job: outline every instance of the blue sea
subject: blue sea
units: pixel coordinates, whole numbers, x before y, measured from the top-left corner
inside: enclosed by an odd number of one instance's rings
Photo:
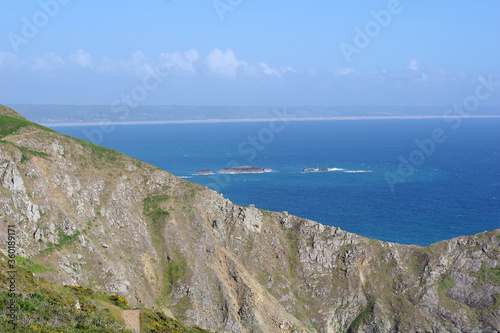
[[[92,132],[100,145],[117,150],[170,172],[175,175],[216,190],[235,203],[241,205],[255,204],[258,208],[275,211],[283,211],[368,237],[398,243],[424,245],[462,235],[469,235],[500,227],[500,119],[486,119],[470,118],[455,122],[447,122],[441,119],[348,120],[272,122],[135,125],[123,125],[106,128],[106,134],[96,126],[68,127],[53,127],[56,131],[87,140]],[[274,172],[257,174],[194,176],[196,170],[209,169],[214,171],[237,164],[269,168]],[[327,167],[333,171],[302,173],[302,168]]]

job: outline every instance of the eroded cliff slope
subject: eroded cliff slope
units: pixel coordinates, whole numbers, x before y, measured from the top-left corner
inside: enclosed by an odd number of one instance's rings
[[[424,248],[387,243],[363,237],[287,214],[237,206],[213,191],[175,177],[169,173],[116,152],[65,136],[27,121],[0,108],[0,215],[3,226],[0,230],[0,239],[6,239],[7,224],[16,224],[20,253],[38,267],[37,274],[56,284],[79,285],[125,296],[133,306],[154,308],[190,324],[221,332],[289,332],[293,331],[344,332],[497,332],[500,328],[500,230],[440,242]]]

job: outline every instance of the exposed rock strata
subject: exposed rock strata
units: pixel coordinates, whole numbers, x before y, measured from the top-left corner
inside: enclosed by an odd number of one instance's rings
[[[89,286],[127,297],[133,305],[159,308],[191,324],[223,332],[289,332],[293,331],[344,332],[350,329],[357,332],[498,332],[500,328],[500,230],[440,242],[425,248],[380,242],[288,214],[262,211],[254,207],[239,207],[213,191],[177,178],[168,173],[115,152],[101,149],[52,132],[34,130],[28,126],[0,144],[0,218],[16,227],[20,253],[51,270],[42,274],[55,283]],[[31,154],[17,147],[24,147],[44,154]],[[5,240],[6,228],[0,228],[0,237]]]

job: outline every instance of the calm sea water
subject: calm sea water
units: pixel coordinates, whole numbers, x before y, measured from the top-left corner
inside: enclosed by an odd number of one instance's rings
[[[372,238],[399,243],[424,245],[461,235],[468,235],[500,227],[500,119],[464,119],[459,129],[452,129],[451,124],[439,119],[417,120],[376,120],[308,121],[270,124],[265,122],[239,123],[137,125],[116,126],[110,133],[104,135],[100,145],[117,150],[189,180],[215,189],[235,203],[241,205],[255,204],[259,208],[276,211],[283,211]],[[202,169],[218,170],[235,164],[271,168],[272,173],[235,175],[193,176],[196,171]],[[89,140],[85,133],[99,131],[98,127],[54,127],[58,132]],[[441,129],[446,140],[433,146],[429,142],[435,129]],[[301,169],[317,167],[344,169],[326,172],[302,173]],[[413,174],[401,167],[400,158],[413,161]],[[415,140],[426,141],[425,152],[419,152]],[[371,170],[352,174],[353,170]]]

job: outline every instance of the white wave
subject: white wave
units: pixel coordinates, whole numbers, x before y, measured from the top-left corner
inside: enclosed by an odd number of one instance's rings
[[[328,168],[328,171],[342,171],[346,169],[340,168]]]
[[[347,173],[368,173],[372,171],[370,170],[347,170],[343,172]]]

